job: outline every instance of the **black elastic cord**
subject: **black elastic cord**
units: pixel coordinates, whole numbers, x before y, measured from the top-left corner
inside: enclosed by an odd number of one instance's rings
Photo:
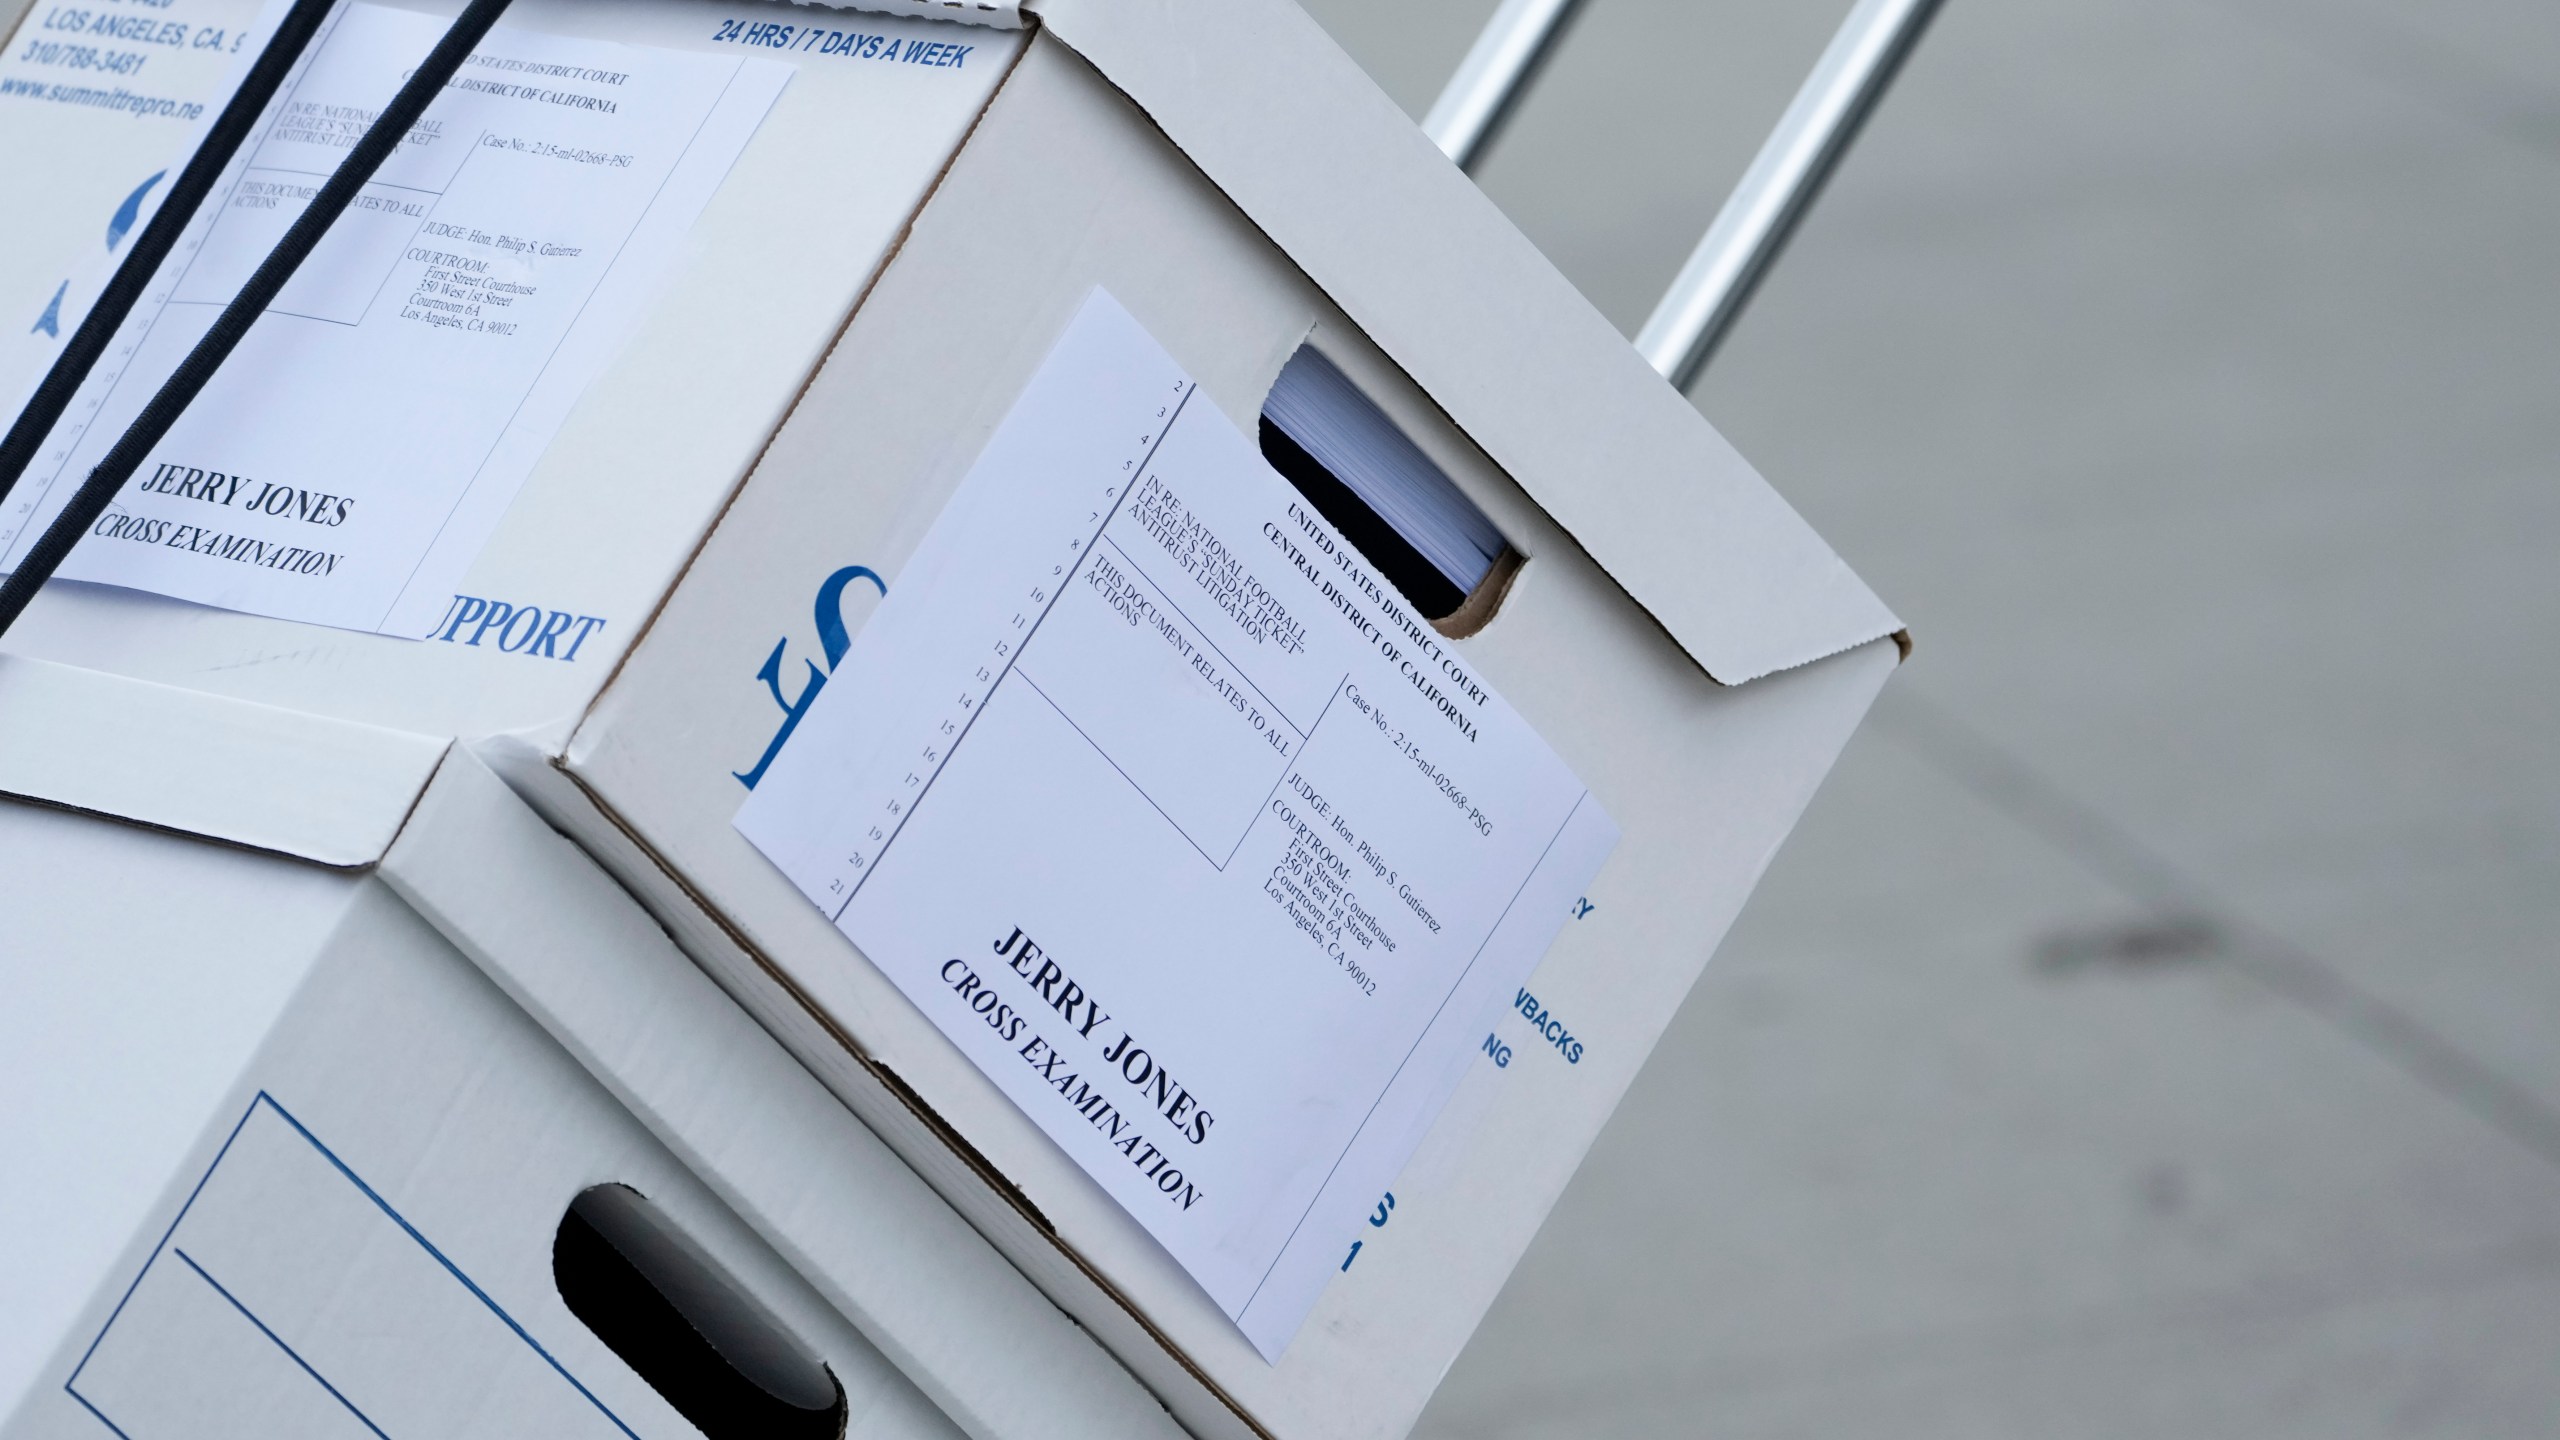
[[[349,205],[415,125],[508,6],[511,0],[472,0],[203,337],[111,449],[0,588],[0,635],[5,635],[36,594],[188,408]]]
[[[4,501],[77,394],[138,301],[320,27],[336,0],[298,0],[261,52],[108,283],[0,443],[0,503]]]

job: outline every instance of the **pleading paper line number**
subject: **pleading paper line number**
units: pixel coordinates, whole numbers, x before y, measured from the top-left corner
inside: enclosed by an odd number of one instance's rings
[[[1083,530],[1066,538],[1067,560],[1055,563],[1024,592],[1024,605],[1010,614],[986,653],[990,661],[976,666],[917,753],[924,768],[905,770],[863,834],[862,847],[847,856],[848,873],[829,882],[829,893],[842,897],[839,917],[941,771],[1037,629],[1112,519],[1197,388],[1187,379],[1172,385],[1170,397],[1149,418],[1149,429],[1137,437],[1134,457],[1124,460],[1112,482],[1100,489],[1100,502],[1088,511]]]

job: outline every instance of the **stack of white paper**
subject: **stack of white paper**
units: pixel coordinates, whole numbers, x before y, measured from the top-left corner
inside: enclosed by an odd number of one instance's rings
[[[1263,415],[1372,509],[1463,596],[1472,592],[1507,546],[1500,531],[1373,401],[1313,346],[1302,346],[1283,370],[1266,401]]]

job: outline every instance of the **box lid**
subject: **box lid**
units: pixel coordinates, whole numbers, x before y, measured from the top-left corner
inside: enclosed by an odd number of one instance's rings
[[[0,655],[0,794],[343,868],[371,865],[388,849],[450,746],[448,740],[266,705],[14,655]]]
[[[1115,84],[1720,683],[1737,684],[1899,632],[1902,624],[1765,481],[1298,7],[1287,0],[1231,0],[1211,7],[1174,0],[1028,0],[1025,8]]]

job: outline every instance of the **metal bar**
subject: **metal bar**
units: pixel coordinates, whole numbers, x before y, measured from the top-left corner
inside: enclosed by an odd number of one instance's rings
[[[1692,255],[1638,334],[1635,344],[1650,364],[1685,390],[1733,324],[1923,33],[1940,0],[1858,0]]]
[[[1423,131],[1463,170],[1471,170],[1512,113],[1520,97],[1554,49],[1583,0],[1503,0],[1423,120]]]

